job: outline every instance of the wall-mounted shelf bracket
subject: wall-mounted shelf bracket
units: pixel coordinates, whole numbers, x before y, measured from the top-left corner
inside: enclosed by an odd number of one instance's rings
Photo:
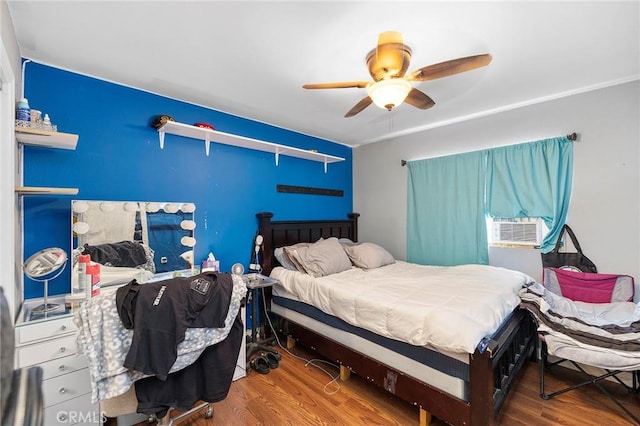
[[[158,130],[159,134],[159,137],[160,149],[164,149],[165,132],[161,130]]]
[[[277,166],[279,165],[279,161],[280,151],[276,146],[275,153],[275,165]]]

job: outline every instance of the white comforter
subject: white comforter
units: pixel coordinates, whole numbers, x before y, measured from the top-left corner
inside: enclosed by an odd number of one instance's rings
[[[520,302],[518,292],[525,285],[534,281],[523,273],[502,268],[482,265],[463,265],[451,267],[428,266],[396,261],[396,263],[371,270],[364,270],[357,268],[320,278],[278,267],[272,271],[271,276],[279,280],[284,288],[303,302],[314,306],[349,323],[386,337],[421,346],[430,345],[455,352],[473,353],[481,339],[494,333],[505,319]]]

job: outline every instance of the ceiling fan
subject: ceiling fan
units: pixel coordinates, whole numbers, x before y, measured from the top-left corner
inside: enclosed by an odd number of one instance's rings
[[[389,111],[404,102],[421,109],[428,109],[436,104],[428,95],[412,86],[411,82],[432,80],[453,75],[488,65],[492,59],[491,54],[483,54],[455,59],[423,67],[405,75],[409,65],[412,51],[403,41],[401,33],[394,31],[389,31],[379,34],[377,46],[368,53],[366,57],[367,67],[374,82],[357,81],[309,84],[302,85],[306,89],[363,88],[368,89],[368,96],[362,99],[350,110],[346,113],[345,118],[354,116],[373,103]]]

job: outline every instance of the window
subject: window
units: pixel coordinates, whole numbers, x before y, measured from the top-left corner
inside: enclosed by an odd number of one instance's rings
[[[539,248],[543,237],[548,231],[547,227],[540,218],[525,218],[487,218],[488,241],[490,246],[530,248]]]

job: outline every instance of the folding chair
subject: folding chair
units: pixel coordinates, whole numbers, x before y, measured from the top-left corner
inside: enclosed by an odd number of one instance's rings
[[[583,365],[593,367],[585,357],[581,359],[580,354],[581,346],[576,346],[572,356],[558,357],[558,360],[550,361],[548,347],[544,332],[539,332],[539,339],[541,352],[540,373],[540,395],[542,399],[548,400],[564,393],[591,384],[595,386],[632,419],[635,423],[640,425],[640,419],[620,403],[600,382],[605,379],[611,378],[623,386],[629,393],[640,393],[640,370],[597,368],[605,372],[600,375],[596,376],[587,372]],[[587,273],[550,268],[545,268],[543,272],[543,279],[546,290],[560,296],[559,300],[565,299],[584,302],[586,307],[596,301],[599,309],[606,309],[607,304],[613,302],[629,302],[633,299],[634,289],[634,281],[632,277],[624,275]],[[550,368],[563,363],[569,363],[586,377],[584,381],[551,393],[545,393],[545,374]],[[618,375],[624,372],[631,372],[631,386],[627,385]],[[577,337],[571,333],[565,342],[570,342]],[[562,335],[562,328],[558,327],[556,331]],[[629,308],[633,309],[634,305],[631,301]],[[556,316],[562,318],[558,313],[554,312]],[[611,351],[613,357],[615,352]]]
[[[590,384],[594,385],[632,419],[635,423],[640,425],[640,419],[632,413],[625,407],[604,387],[599,382],[610,377],[622,385],[629,393],[640,393],[640,371],[635,371],[631,372],[632,378],[632,386],[630,387],[620,379],[617,375],[623,372],[619,370],[602,369],[605,373],[598,376],[594,376],[588,373],[578,362],[568,359],[559,359],[555,361],[549,361],[547,346],[543,335],[539,335],[540,346],[541,350],[540,373],[540,395],[542,399],[548,400],[562,394]],[[587,378],[587,380],[554,392],[548,394],[545,391],[545,372],[555,366],[566,362],[570,363]]]

